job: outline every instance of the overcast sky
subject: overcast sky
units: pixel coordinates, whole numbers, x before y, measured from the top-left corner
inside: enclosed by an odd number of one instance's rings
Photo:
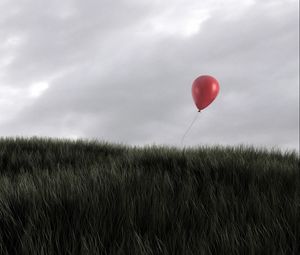
[[[192,81],[200,75],[209,74],[219,80],[220,93],[214,102],[199,114],[197,120],[185,138],[182,146],[215,145],[233,145],[242,144],[299,150],[299,4],[297,0],[201,0],[100,0],[55,0],[47,1],[25,0],[0,0],[0,136],[39,136],[73,138],[92,138],[131,145],[144,145],[149,144],[181,146],[179,141],[197,113],[191,94]]]

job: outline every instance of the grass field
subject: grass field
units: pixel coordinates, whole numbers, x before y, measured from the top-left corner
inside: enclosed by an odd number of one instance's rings
[[[250,147],[205,147],[181,149],[152,146],[140,148],[92,141],[75,141],[33,138],[29,139],[1,138],[0,143],[0,254],[32,255],[57,254],[187,254],[300,254],[300,189],[299,156],[296,152],[269,151]]]

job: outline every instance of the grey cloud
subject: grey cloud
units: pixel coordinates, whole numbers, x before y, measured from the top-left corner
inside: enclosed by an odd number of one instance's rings
[[[190,95],[190,86],[195,76],[206,73],[216,76],[220,80],[221,90],[216,101],[202,113],[186,139],[185,144],[193,145],[206,144],[233,144],[242,143],[298,149],[299,132],[298,85],[299,49],[298,14],[295,3],[288,3],[273,8],[264,3],[257,3],[248,9],[247,13],[237,20],[224,18],[220,13],[212,13],[212,18],[204,22],[199,33],[186,39],[176,35],[153,38],[138,35],[139,25],[147,19],[147,14],[153,14],[153,10],[139,5],[138,14],[134,11],[122,12],[115,11],[114,7],[108,5],[102,11],[100,6],[86,5],[78,1],[75,6],[75,10],[81,10],[68,22],[62,21],[56,16],[55,5],[44,23],[35,25],[35,21],[29,21],[27,35],[30,39],[23,47],[18,59],[7,73],[12,84],[18,84],[29,75],[33,79],[66,70],[65,74],[55,80],[44,94],[21,112],[15,120],[0,128],[5,134],[36,134],[57,136],[68,133],[77,133],[84,137],[96,137],[114,141],[139,144],[154,143],[177,144],[196,111]],[[134,10],[135,5],[120,1],[119,10]],[[113,15],[106,14],[113,11]]]
[[[59,13],[62,8],[61,1],[40,2],[32,1],[28,1],[21,3],[7,4],[6,11],[1,23],[1,38],[7,39],[11,36],[19,36],[22,40],[20,48],[15,54],[15,60],[10,66],[7,71],[6,82],[12,86],[27,86],[23,82],[24,80],[32,82],[57,73],[62,69],[87,63],[94,57],[95,51],[99,54],[104,51],[110,41],[115,40],[116,34],[124,33],[130,26],[134,26],[137,21],[147,15],[147,10],[144,6],[138,5],[133,5],[124,1],[119,1],[115,2],[115,6],[111,6],[107,1],[100,3],[97,1],[88,0],[90,1],[69,1],[69,8],[75,12],[66,18],[60,18]]]

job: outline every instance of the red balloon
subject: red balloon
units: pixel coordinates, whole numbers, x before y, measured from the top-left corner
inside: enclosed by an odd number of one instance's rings
[[[217,80],[213,77],[208,75],[202,75],[204,76],[200,76],[194,80],[192,87],[192,94],[195,104],[199,111],[200,111],[205,108],[212,103],[217,96],[219,91],[219,84]]]

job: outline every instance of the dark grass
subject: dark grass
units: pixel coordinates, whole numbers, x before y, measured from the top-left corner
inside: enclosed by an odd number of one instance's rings
[[[181,254],[300,254],[300,196],[299,155],[295,152],[269,151],[252,147],[205,147],[180,149],[155,146],[140,148],[89,141],[75,141],[48,139],[2,138],[0,142],[0,254],[38,254]]]

